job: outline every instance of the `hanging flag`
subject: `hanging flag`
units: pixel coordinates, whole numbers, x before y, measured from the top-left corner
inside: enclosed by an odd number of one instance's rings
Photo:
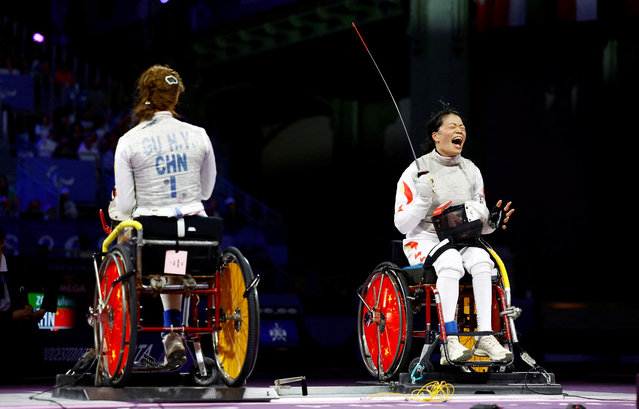
[[[597,0],[557,0],[557,20],[561,22],[588,21],[597,20]]]
[[[546,2],[543,0],[528,0],[525,2],[526,12],[526,24],[534,26],[545,25],[548,21],[546,14]]]
[[[476,10],[476,26],[478,32],[485,32],[488,28],[488,21],[487,14],[488,16],[487,4],[487,0],[479,0],[475,2]]]
[[[509,5],[509,17],[508,26],[518,26],[525,25],[527,21],[527,0],[510,0]]]
[[[526,24],[526,8],[527,10],[526,0],[477,0],[475,4],[476,6],[476,16],[477,32],[483,32],[488,30],[512,26],[520,26]]]

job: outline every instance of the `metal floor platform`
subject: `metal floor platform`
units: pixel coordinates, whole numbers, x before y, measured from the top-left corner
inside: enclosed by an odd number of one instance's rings
[[[233,388],[222,386],[191,386],[185,381],[186,377],[176,373],[168,374],[144,374],[140,376],[132,376],[126,387],[97,387],[92,385],[92,376],[86,376],[79,380],[74,375],[57,375],[55,386],[52,392],[52,397],[59,398],[92,401],[161,402],[195,402],[199,401],[214,402],[263,402],[280,397],[273,387],[241,387]]]
[[[484,407],[510,409],[538,409],[574,407],[578,404],[589,409],[593,404],[599,409],[634,409],[637,402],[636,385],[625,378],[618,378],[623,382],[605,381],[592,383],[576,381],[562,382],[562,393],[523,393],[500,387],[489,389],[483,388],[494,384],[484,384],[455,382],[453,391],[430,397],[428,392],[404,393],[400,391],[424,386],[419,384],[404,385],[398,382],[372,383],[365,377],[360,380],[343,374],[339,377],[322,377],[312,372],[307,385],[298,383],[278,384],[281,379],[274,379],[264,376],[251,378],[245,387],[229,388],[224,386],[204,387],[159,384],[133,385],[122,388],[99,387],[65,383],[66,379],[41,383],[23,384],[16,379],[14,385],[0,385],[0,407],[11,409],[48,409],[55,407],[70,409],[124,409],[179,409],[190,408],[207,409],[307,409],[311,408],[336,409],[404,407],[442,405],[450,409],[468,409],[480,405]],[[502,378],[504,385],[509,385],[510,379]],[[84,379],[85,383],[91,383],[89,379]]]
[[[514,394],[535,394],[561,395],[562,386],[556,383],[552,373],[549,380],[542,375],[523,372],[505,373],[478,373],[440,372],[424,374],[423,378],[415,383],[411,383],[409,373],[401,373],[398,381],[388,382],[371,382],[361,381],[352,386],[321,386],[307,387],[304,378],[287,380],[281,383],[277,379],[274,385],[261,387],[242,387],[234,388],[218,385],[207,387],[190,385],[178,374],[159,376],[132,377],[127,386],[118,388],[92,386],[87,376],[82,382],[78,382],[72,375],[58,375],[51,397],[89,401],[164,402],[264,402],[288,397],[317,396],[345,396],[354,395],[361,396],[388,393],[408,394],[433,381],[445,382],[454,385],[455,394],[491,394],[495,395]]]

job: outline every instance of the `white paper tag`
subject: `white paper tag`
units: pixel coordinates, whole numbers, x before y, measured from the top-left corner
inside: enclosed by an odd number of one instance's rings
[[[186,275],[186,267],[188,251],[184,251],[166,250],[165,261],[164,272],[165,274]]]

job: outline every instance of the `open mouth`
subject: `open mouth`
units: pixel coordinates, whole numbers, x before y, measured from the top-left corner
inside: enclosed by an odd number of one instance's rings
[[[461,137],[456,137],[452,139],[452,143],[456,146],[461,147],[463,142],[463,138]]]

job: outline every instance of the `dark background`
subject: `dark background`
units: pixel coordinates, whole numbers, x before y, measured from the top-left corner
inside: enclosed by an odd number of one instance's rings
[[[637,8],[632,1],[598,1],[596,20],[564,21],[557,14],[558,1],[529,1],[525,25],[504,26],[489,18],[487,29],[479,26],[477,2],[466,2],[455,33],[443,32],[431,23],[446,14],[429,19],[417,14],[415,1],[178,1],[80,1],[12,1],[2,12],[66,45],[70,51],[120,81],[128,93],[140,72],[154,63],[169,64],[183,75],[187,88],[179,110],[188,120],[205,127],[215,141],[220,170],[232,183],[282,214],[288,254],[286,270],[260,283],[264,293],[296,294],[302,299],[306,315],[356,318],[356,289],[378,263],[390,257],[390,240],[401,238],[392,223],[395,182],[412,157],[394,107],[380,77],[352,27],[355,21],[399,103],[417,152],[424,135],[424,120],[445,100],[463,111],[469,135],[464,155],[474,161],[483,172],[489,205],[500,199],[511,200],[516,211],[508,230],[488,238],[507,263],[516,301],[524,307],[524,343],[552,368],[564,370],[582,365],[591,370],[633,372],[638,361],[630,334],[638,329],[637,306],[633,299],[639,280],[629,254],[633,251],[635,151],[639,56]],[[341,357],[324,365],[357,367],[355,339],[337,348],[308,347],[315,363],[324,355]],[[278,143],[282,131],[299,120],[327,117],[329,133],[309,127]],[[321,136],[317,153],[307,149],[312,131]],[[499,2],[486,1],[494,17],[499,14]],[[441,50],[433,43],[442,37]]]

